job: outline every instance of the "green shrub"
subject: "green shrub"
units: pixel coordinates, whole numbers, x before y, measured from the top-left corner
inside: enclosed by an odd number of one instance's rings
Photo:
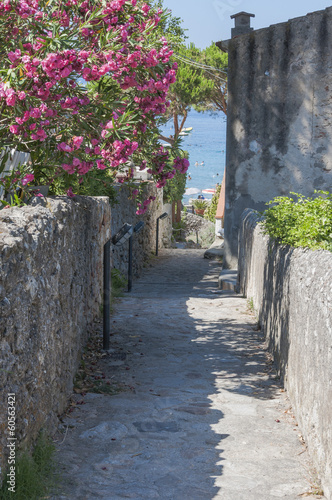
[[[84,177],[81,183],[71,175],[71,183],[75,194],[87,196],[109,196],[111,206],[117,205],[117,192],[113,185],[114,181],[113,173],[107,169],[105,170],[93,170],[84,175]],[[65,195],[67,191],[67,187],[69,180],[69,176],[67,178],[65,174],[59,178],[54,180],[50,188],[50,195]]]
[[[295,247],[307,247],[313,249],[323,249],[332,251],[332,194],[324,191],[315,191],[316,194],[320,194],[313,198],[307,198],[300,194],[294,193],[289,193],[295,197],[277,197],[268,203],[269,208],[263,212],[263,218],[262,223],[264,227],[264,232],[281,244],[289,245]]]
[[[55,447],[51,439],[47,437],[44,433],[41,433],[31,454],[27,451],[22,451],[18,453],[15,468],[15,493],[8,490],[8,485],[5,478],[0,491],[0,498],[3,500],[38,500],[42,498],[48,498],[48,495],[53,488],[55,488],[59,480],[54,459]]]
[[[220,183],[217,187],[216,191],[213,196],[211,202],[207,208],[204,214],[204,218],[205,218],[212,222],[215,222],[216,213],[220,195],[221,188],[221,184]]]
[[[182,199],[186,189],[187,174],[182,174],[178,171],[176,171],[175,176],[167,182],[166,186],[164,186],[163,191],[163,199],[164,203],[170,203],[175,202]],[[170,154],[170,162],[178,155],[188,159],[189,156],[187,151],[183,151],[181,152],[177,151],[176,154]]]
[[[193,205],[195,209],[202,210],[206,210],[208,206],[208,202],[205,200],[199,199],[197,199],[193,201],[192,204]]]

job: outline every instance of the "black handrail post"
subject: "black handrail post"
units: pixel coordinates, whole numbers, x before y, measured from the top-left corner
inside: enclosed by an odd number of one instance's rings
[[[111,239],[105,243],[104,248],[104,277],[103,300],[103,349],[108,351],[110,342],[110,303],[111,285],[110,280],[111,274],[110,270],[111,250]]]
[[[159,236],[159,217],[157,218],[156,235],[156,256],[158,256],[158,252]]]
[[[128,267],[128,292],[130,292],[132,288],[133,274],[133,235],[131,235],[129,239],[129,248]]]
[[[158,252],[159,234],[159,221],[160,219],[164,219],[169,216],[167,212],[165,212],[157,218],[156,235],[156,256],[158,256]]]

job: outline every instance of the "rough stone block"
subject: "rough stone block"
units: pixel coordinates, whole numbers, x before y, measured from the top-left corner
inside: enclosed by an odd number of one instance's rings
[[[73,385],[73,378],[79,362],[81,351],[94,321],[100,313],[103,271],[103,245],[111,236],[110,218],[111,214],[108,198],[77,197],[72,200],[66,197],[47,198],[43,205],[7,209],[0,212],[0,439],[0,451],[2,470],[4,471],[8,449],[7,393],[15,393],[16,423],[15,436],[20,444],[32,442],[42,427],[54,429],[57,416],[63,412]]]
[[[239,280],[241,292],[253,301],[253,305],[263,329],[292,403],[296,417],[312,458],[321,478],[326,498],[332,498],[332,301],[332,253],[324,250],[316,251],[277,245],[270,241],[260,228],[257,215],[251,210],[246,210],[242,216],[239,243]]]

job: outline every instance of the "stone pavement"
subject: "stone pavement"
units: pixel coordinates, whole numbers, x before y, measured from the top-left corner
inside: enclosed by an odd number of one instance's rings
[[[311,491],[312,478],[308,456],[285,394],[281,389],[254,318],[247,309],[247,301],[231,292],[217,290],[220,264],[203,258],[204,250],[164,250],[133,286],[133,291],[120,301],[112,318],[111,352],[101,360],[104,375],[126,384],[127,390],[114,396],[90,393],[63,419],[65,431],[58,441],[58,458],[63,474],[63,482],[60,492],[52,496],[53,500],[133,499],[206,500],[248,500],[297,499]]]

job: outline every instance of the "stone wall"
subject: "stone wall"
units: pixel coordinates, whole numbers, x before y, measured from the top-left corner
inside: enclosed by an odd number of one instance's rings
[[[145,188],[146,199],[150,196],[156,196],[156,200],[151,203],[147,212],[142,215],[136,215],[136,202],[129,198],[129,190],[123,185],[117,187],[117,201],[119,202],[112,207],[112,213],[111,226],[112,234],[117,233],[124,223],[135,225],[140,221],[144,222],[144,227],[133,239],[133,274],[137,276],[139,275],[145,263],[155,254],[156,246],[156,218],[168,209],[163,206],[163,189],[157,189],[153,182],[148,182]],[[120,246],[112,246],[112,251],[113,267],[118,268],[126,277],[128,270],[128,242]],[[171,229],[172,225],[171,216],[159,222],[159,248],[170,246]]]
[[[242,212],[247,207],[263,211],[266,202],[279,195],[287,195],[292,191],[311,196],[315,189],[332,190],[332,53],[330,49],[332,38],[332,7],[323,10],[235,38],[229,41],[227,147],[225,234],[225,267],[237,268],[238,231]]]
[[[77,197],[73,200],[61,197],[53,199],[49,198],[41,205],[7,209],[0,212],[0,383],[1,390],[0,411],[0,448],[1,464],[4,468],[7,449],[7,393],[16,393],[16,442],[25,443],[35,438],[41,427],[54,428],[57,416],[63,412],[72,389],[74,376],[77,369],[82,348],[89,334],[89,329],[100,312],[103,270],[103,245],[110,236],[110,206],[107,198]]]
[[[258,217],[250,210],[246,210],[242,215],[239,242],[239,281],[240,291],[252,301],[292,403],[299,426],[321,478],[326,498],[332,498],[332,288],[332,253],[327,251],[314,251],[306,249],[296,249],[272,244],[267,236],[263,235],[258,223]]]

